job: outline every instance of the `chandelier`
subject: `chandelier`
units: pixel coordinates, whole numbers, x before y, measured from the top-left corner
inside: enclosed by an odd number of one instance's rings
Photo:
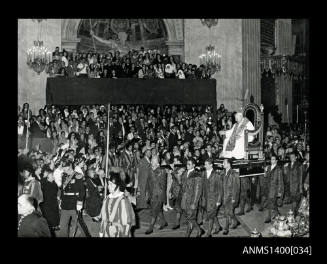
[[[51,52],[47,49],[48,48],[43,46],[43,41],[40,41],[40,23],[43,19],[37,19],[38,25],[38,30],[37,41],[34,41],[34,46],[28,49],[27,52],[27,65],[32,69],[39,74],[44,71],[44,70],[51,60]]]
[[[221,70],[221,55],[216,52],[214,46],[210,45],[206,47],[206,53],[199,56],[200,62],[200,64],[205,65],[206,68],[210,70],[211,75],[215,73],[216,72]]]
[[[216,26],[218,23],[218,19],[200,19],[202,24],[206,26],[210,29],[212,26]]]
[[[221,55],[215,51],[215,47],[210,43],[209,46],[206,47],[206,53],[204,53],[199,56],[200,62],[200,64],[204,65],[206,69],[208,69],[210,73],[210,75],[212,75],[216,72],[221,70]],[[218,19],[201,19],[201,23],[209,28],[210,32],[210,41],[211,43],[211,28],[212,26],[216,26],[218,23]]]

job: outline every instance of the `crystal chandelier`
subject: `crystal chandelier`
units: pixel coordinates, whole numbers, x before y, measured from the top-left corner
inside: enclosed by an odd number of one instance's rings
[[[216,72],[221,70],[221,55],[216,52],[214,46],[210,44],[210,45],[206,47],[206,53],[202,54],[199,56],[200,62],[200,64],[204,65],[207,69],[209,69],[211,75],[212,75]],[[216,26],[218,23],[218,19],[201,19],[202,24],[208,27],[210,31],[210,40],[211,38],[211,28],[212,26]]]
[[[27,65],[32,69],[39,74],[44,71],[44,70],[51,60],[51,54],[52,54],[48,49],[48,48],[43,46],[43,41],[40,41],[40,23],[43,19],[37,19],[38,25],[38,32],[37,41],[34,41],[34,46],[28,49],[27,52]]]

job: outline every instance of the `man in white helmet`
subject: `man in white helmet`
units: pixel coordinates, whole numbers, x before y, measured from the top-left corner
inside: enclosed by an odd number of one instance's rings
[[[255,129],[252,123],[245,117],[242,116],[244,115],[240,112],[236,112],[238,113],[235,113],[235,118],[236,122],[233,126],[232,129],[225,131],[220,131],[219,134],[221,135],[225,135],[226,137],[223,144],[223,148],[222,157],[227,158],[231,158],[233,157],[237,159],[243,159],[245,155],[244,141],[245,139],[245,132],[244,134],[245,129],[249,130],[253,130]],[[249,135],[248,140],[248,142],[252,142],[254,138],[252,137],[254,136]]]

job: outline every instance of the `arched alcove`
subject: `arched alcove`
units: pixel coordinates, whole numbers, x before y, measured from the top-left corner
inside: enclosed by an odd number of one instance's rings
[[[183,19],[162,19],[166,29],[167,38],[166,43],[167,47],[168,55],[178,55],[184,58],[184,33],[183,26],[184,28]],[[69,51],[76,51],[77,45],[81,40],[78,36],[78,30],[82,19],[62,19],[62,47]]]

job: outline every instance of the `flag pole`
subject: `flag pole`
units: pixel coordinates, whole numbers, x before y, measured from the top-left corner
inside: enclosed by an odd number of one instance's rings
[[[108,160],[109,144],[109,136],[110,136],[109,132],[110,128],[109,119],[110,107],[110,103],[108,103],[108,107],[107,114],[108,115],[107,120],[107,136],[106,153],[106,162],[105,179],[105,184],[104,199],[106,199],[107,193],[107,187],[108,171]]]
[[[29,116],[30,111],[28,108],[27,122],[28,120],[26,127],[26,138],[25,142],[26,140],[25,144],[25,148],[27,151],[28,145],[29,131],[29,121],[30,117]]]

